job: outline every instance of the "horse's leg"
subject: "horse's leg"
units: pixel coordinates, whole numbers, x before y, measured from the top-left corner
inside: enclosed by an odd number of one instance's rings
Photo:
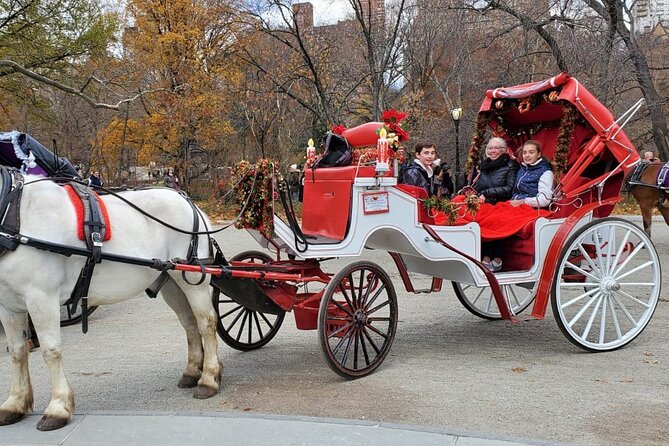
[[[657,207],[663,217],[666,224],[669,225],[669,207],[666,206],[662,204],[658,206]],[[665,201],[669,199],[666,195],[667,194],[663,194],[663,198]]]
[[[47,295],[42,295],[26,301],[37,334],[40,340],[42,355],[50,374],[51,386],[51,399],[41,419],[37,425],[37,429],[44,431],[59,429],[67,424],[71,418],[75,408],[74,395],[65,374],[62,363],[62,357],[60,323],[60,311],[57,300]]]
[[[188,363],[178,383],[178,388],[192,388],[196,386],[202,374],[203,362],[204,355],[201,336],[198,327],[197,322],[189,304],[185,294],[171,278],[166,282],[161,291],[161,294],[163,298],[176,314],[186,333],[188,348]]]
[[[629,190],[639,204],[643,222],[643,227],[649,238],[651,237],[652,211],[654,206],[657,201],[657,193],[654,189],[642,186],[634,186]]]
[[[27,318],[27,313],[13,313],[0,306],[0,319],[5,331],[10,357],[13,367],[12,385],[8,399],[0,407],[0,425],[7,425],[15,423],[22,419],[25,414],[33,409],[33,392],[29,373],[27,340],[29,336],[27,332],[28,323]]]
[[[219,391],[223,366],[219,361],[217,351],[217,346],[216,327],[217,317],[211,301],[211,296],[210,287],[206,285],[194,286],[188,284],[179,276],[172,276],[179,287],[185,292],[192,311],[197,322],[198,328],[201,336],[204,353],[202,372],[193,396],[199,399],[209,398],[215,396]]]

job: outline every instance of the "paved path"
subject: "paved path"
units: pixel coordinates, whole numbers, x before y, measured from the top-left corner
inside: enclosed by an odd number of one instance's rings
[[[479,320],[462,308],[447,283],[440,294],[416,295],[405,293],[388,254],[367,250],[362,257],[376,262],[389,272],[398,289],[400,321],[392,350],[378,371],[363,379],[348,382],[336,376],[324,363],[315,332],[296,330],[290,313],[275,339],[258,351],[242,353],[218,344],[225,371],[221,394],[207,401],[192,399],[190,391],[175,387],[185,361],[185,338],[175,316],[163,302],[144,297],[99,309],[91,318],[89,334],[83,335],[77,326],[63,329],[65,371],[76,393],[78,417],[66,429],[56,433],[35,432],[36,416],[32,416],[11,427],[0,428],[0,444],[90,444],[94,440],[109,444],[169,444],[211,443],[212,436],[237,442],[248,439],[260,443],[295,444],[371,444],[388,438],[411,444],[505,444],[510,437],[518,444],[540,444],[525,439],[588,445],[666,445],[669,431],[669,280],[664,279],[662,299],[648,328],[633,342],[619,351],[590,355],[571,345],[559,331],[550,313],[545,320],[515,324]],[[48,374],[38,350],[30,355],[36,412],[45,409],[49,398]],[[229,228],[217,239],[228,256],[259,246],[244,232]],[[657,221],[653,226],[654,241],[666,270],[669,264],[669,227]],[[6,398],[10,382],[10,369],[3,337],[0,333],[0,399]],[[327,261],[323,269],[333,272],[355,259]]]

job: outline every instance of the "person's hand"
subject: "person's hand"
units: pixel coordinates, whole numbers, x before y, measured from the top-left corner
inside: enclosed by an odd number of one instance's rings
[[[485,197],[484,195],[480,195],[479,198],[479,202],[481,203],[485,203],[486,198]]]
[[[512,205],[510,206],[517,207],[521,205],[524,204],[524,201],[522,200],[510,200],[510,202],[508,202]]]

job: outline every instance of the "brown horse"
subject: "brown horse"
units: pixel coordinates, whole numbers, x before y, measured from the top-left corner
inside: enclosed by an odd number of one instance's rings
[[[639,204],[642,216],[644,231],[651,237],[652,211],[655,206],[662,215],[666,223],[669,225],[669,191],[660,189],[657,184],[657,176],[664,162],[642,162],[634,168],[627,179],[629,186],[629,191]]]

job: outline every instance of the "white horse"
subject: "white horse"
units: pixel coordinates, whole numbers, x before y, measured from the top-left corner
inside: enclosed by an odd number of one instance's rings
[[[15,250],[0,257],[0,318],[6,334],[13,371],[12,384],[9,397],[0,407],[0,426],[15,423],[32,409],[33,393],[28,367],[28,351],[26,345],[27,318],[30,314],[39,339],[43,358],[49,370],[52,388],[51,400],[36,428],[43,430],[52,430],[65,426],[75,410],[74,395],[62,366],[60,323],[60,307],[69,297],[86,259],[80,256],[65,256],[21,245]],[[186,283],[178,272],[173,272],[161,291],[162,297],[175,312],[186,333],[188,348],[188,363],[178,384],[180,388],[195,387],[194,398],[208,398],[218,394],[222,369],[217,356],[216,315],[211,300],[208,282],[195,286]],[[103,196],[111,222],[112,239],[104,243],[103,252],[148,259],[156,258],[164,260],[186,257],[191,237],[168,228],[142,215],[115,196]],[[74,207],[64,189],[50,181],[32,182],[40,177],[26,176],[20,208],[21,235],[84,249],[85,243],[78,239]],[[102,260],[94,269],[89,292],[89,305],[101,305],[119,302],[139,295],[157,278],[159,272],[151,268]],[[150,214],[188,232],[193,228],[193,210],[184,197],[170,188],[123,192],[122,196]],[[208,257],[209,249],[206,236],[200,236],[198,257]],[[200,225],[200,231],[211,228],[207,221]],[[200,276],[192,275],[189,279],[193,282]]]

